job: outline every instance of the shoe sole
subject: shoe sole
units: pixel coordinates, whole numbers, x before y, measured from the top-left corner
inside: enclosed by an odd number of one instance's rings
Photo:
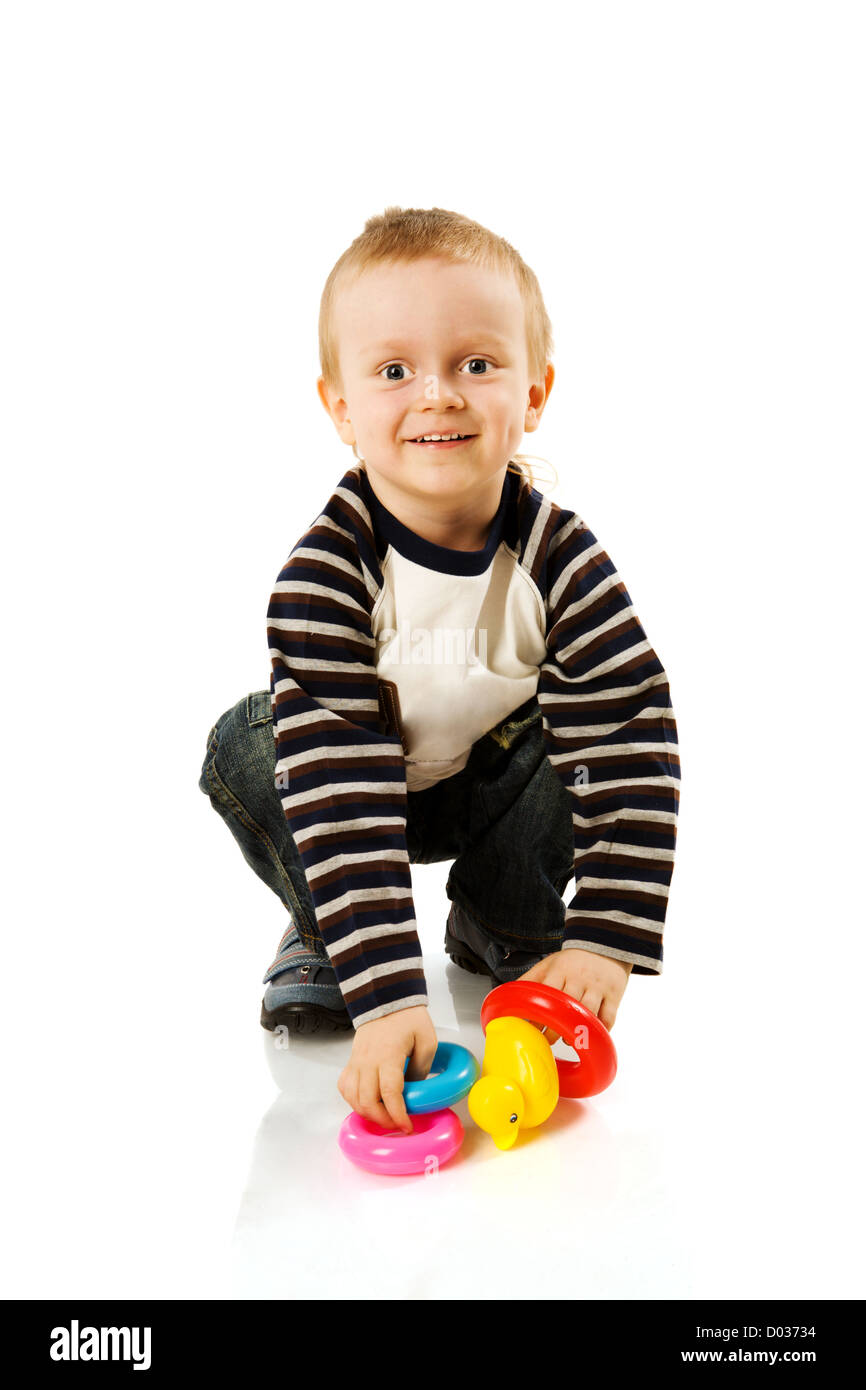
[[[271,1011],[266,1010],[263,1001],[260,1018],[260,1025],[268,1031],[274,1031],[279,1027],[285,1027],[290,1033],[306,1035],[321,1031],[332,1032],[348,1031],[353,1027],[351,1019],[346,1012],[330,1010],[318,1005],[297,1003],[284,1005]]]

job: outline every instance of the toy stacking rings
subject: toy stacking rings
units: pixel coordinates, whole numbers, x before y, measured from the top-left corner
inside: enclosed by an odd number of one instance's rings
[[[454,1156],[463,1142],[464,1132],[460,1119],[453,1110],[445,1109],[431,1114],[418,1114],[414,1120],[412,1134],[388,1130],[354,1112],[348,1114],[341,1127],[338,1139],[340,1149],[355,1165],[377,1173],[402,1175],[434,1170]]]
[[[463,1126],[455,1112],[447,1107],[466,1096],[479,1075],[479,1065],[472,1053],[458,1044],[439,1042],[428,1078],[404,1084],[403,1096],[406,1109],[413,1117],[413,1131],[409,1135],[397,1130],[388,1130],[353,1111],[342,1123],[338,1138],[339,1148],[356,1165],[374,1172],[399,1175],[430,1171],[444,1164],[459,1150],[464,1138]]]
[[[610,1085],[616,1075],[617,1065],[616,1051],[608,1030],[594,1014],[564,992],[540,982],[519,980],[499,985],[485,997],[481,1009],[481,1023],[485,1033],[489,1022],[494,1018],[507,1017],[524,1018],[541,1027],[550,1027],[579,1054],[576,1061],[554,1058],[559,1076],[559,1095],[568,1098],[583,1098],[597,1094]]]
[[[467,1095],[479,1075],[479,1065],[472,1053],[460,1045],[448,1042],[439,1042],[431,1068],[431,1074],[426,1078],[404,1084],[403,1098],[407,1111],[411,1114],[429,1114],[452,1105]],[[407,1058],[403,1068],[405,1072],[409,1059]]]

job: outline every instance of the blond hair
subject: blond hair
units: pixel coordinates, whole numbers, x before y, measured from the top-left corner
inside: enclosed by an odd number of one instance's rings
[[[529,371],[533,380],[542,380],[553,351],[552,329],[537,277],[510,243],[464,215],[436,207],[429,209],[405,209],[393,206],[367,220],[363,230],[340,257],[329,274],[321,298],[319,318],[319,351],[322,377],[329,389],[340,389],[338,350],[333,331],[333,307],[339,280],[344,277],[360,274],[367,267],[385,262],[411,262],[431,255],[513,273],[525,307]],[[527,478],[530,486],[535,487],[535,477],[529,459],[537,456],[514,455],[507,467]]]

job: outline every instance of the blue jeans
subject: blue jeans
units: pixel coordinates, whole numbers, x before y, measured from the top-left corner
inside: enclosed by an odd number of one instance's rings
[[[407,846],[410,863],[453,861],[446,887],[459,937],[490,966],[497,980],[514,979],[561,945],[565,918],[564,891],[575,870],[570,797],[545,754],[538,700],[534,696],[475,742],[463,770],[427,789],[407,794]],[[303,867],[275,786],[275,748],[269,691],[251,692],[221,716],[210,733],[199,785],[230,829],[249,865],[285,904],[307,949],[328,961]]]

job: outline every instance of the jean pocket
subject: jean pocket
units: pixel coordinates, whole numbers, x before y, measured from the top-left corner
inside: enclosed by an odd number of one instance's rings
[[[502,749],[510,749],[518,738],[529,728],[541,718],[541,710],[535,698],[517,709],[504,721],[488,731],[486,737],[492,740]]]
[[[270,690],[259,690],[249,694],[247,698],[247,719],[250,727],[272,723],[272,710]]]

